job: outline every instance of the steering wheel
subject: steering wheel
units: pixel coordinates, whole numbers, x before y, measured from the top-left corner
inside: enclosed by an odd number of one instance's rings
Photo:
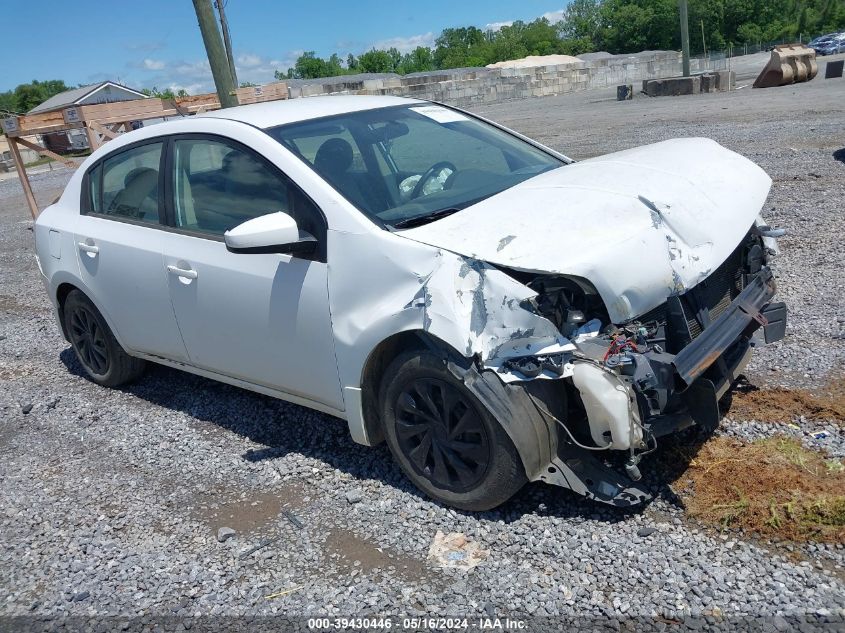
[[[419,197],[422,193],[426,183],[435,176],[445,169],[450,169],[453,175],[457,170],[455,165],[449,161],[441,161],[436,163],[423,174],[411,193],[411,200]]]

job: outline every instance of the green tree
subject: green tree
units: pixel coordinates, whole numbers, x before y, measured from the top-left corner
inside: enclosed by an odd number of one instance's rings
[[[562,22],[553,25],[541,18],[528,23],[517,21],[496,31],[483,31],[476,27],[447,28],[437,37],[434,49],[420,47],[403,55],[396,49],[367,51],[358,57],[349,53],[344,67],[337,53],[326,60],[317,57],[313,51],[304,54],[287,73],[276,72],[276,78],[292,77],[311,78],[358,72],[386,73],[391,72],[406,73],[440,69],[481,66],[494,62],[536,55],[559,53],[574,55],[602,49],[615,54],[657,49],[677,51],[680,47],[678,0],[572,0],[567,6]],[[845,30],[845,0],[689,0],[691,44],[692,52],[721,49],[730,44],[754,43],[811,37],[822,33]]]
[[[506,60],[518,59],[526,56],[530,53],[523,38],[524,24],[521,22],[516,22],[512,25],[504,26],[500,28],[498,32],[491,34],[489,48],[491,52],[491,60],[487,63],[493,63]]]
[[[362,73],[387,73],[394,72],[394,59],[387,51],[374,49],[375,48],[362,54],[358,58],[358,66],[357,70]]]
[[[601,4],[600,0],[573,0],[566,8],[562,21],[558,23],[558,33],[563,40],[569,40],[590,41],[594,45],[598,45],[601,22],[600,8]]]
[[[53,96],[70,89],[62,80],[51,80],[43,81],[33,80],[30,84],[19,84],[13,91],[14,105],[11,109],[20,113],[24,113],[34,108]]]
[[[155,86],[151,88],[145,88],[141,90],[146,96],[163,99],[173,99],[179,96],[179,97],[188,96],[187,92],[183,89],[179,89],[178,93],[174,93],[170,87],[163,90],[157,89],[159,88]]]
[[[489,52],[489,43],[483,31],[475,27],[445,28],[435,42],[434,61],[437,68],[454,68],[474,66],[482,66],[488,63],[487,59],[492,56]]]
[[[293,78],[305,79],[318,78],[327,76],[328,67],[326,61],[317,57],[315,51],[306,51],[295,62]]]
[[[530,55],[548,55],[558,53],[561,42],[556,29],[546,18],[539,18],[523,26],[522,34],[522,38]]]
[[[11,90],[0,93],[0,115],[8,113],[10,114],[18,112],[15,97],[13,91]]]
[[[431,48],[419,46],[412,51],[404,55],[398,71],[402,74],[430,71],[435,69],[433,55]]]

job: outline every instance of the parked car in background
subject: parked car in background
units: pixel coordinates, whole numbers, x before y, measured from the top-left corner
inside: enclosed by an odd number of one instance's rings
[[[695,423],[713,429],[719,421],[718,404],[750,357],[753,337],[769,343],[784,337],[785,304],[773,302],[775,283],[767,262],[778,235],[759,216],[772,182],[756,164],[708,139],[676,139],[577,162],[528,138],[467,112],[434,103],[394,97],[337,96],[247,105],[158,124],[122,135],[94,152],[75,173],[59,200],[40,214],[35,224],[37,260],[60,327],[91,381],[113,387],[140,377],[146,362],[160,363],[313,408],[346,420],[353,440],[370,446],[385,440],[399,466],[422,491],[445,503],[468,510],[487,510],[507,500],[528,480],[561,485],[598,501],[627,506],[650,498],[640,480],[640,458],[656,449],[659,439]]]
[[[823,56],[837,54],[845,52],[845,32],[841,33],[834,33],[819,37],[811,41],[808,46],[816,51],[817,55]]]

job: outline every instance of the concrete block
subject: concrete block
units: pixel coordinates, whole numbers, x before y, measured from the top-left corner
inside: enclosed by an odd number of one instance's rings
[[[704,74],[700,76],[700,92],[705,93],[712,93],[716,91],[716,76],[711,74]]]
[[[673,96],[694,94],[700,92],[700,77],[677,77],[654,80],[650,80],[644,83],[644,90],[648,96],[652,97],[661,96]]]
[[[673,80],[669,83],[673,86],[672,95],[688,95],[700,92],[700,77],[684,77]]]
[[[650,80],[644,81],[643,90],[649,97],[654,97],[663,96],[663,80],[657,79],[659,80]]]
[[[735,89],[736,79],[736,75],[734,71],[728,71],[724,70],[715,72],[716,78],[716,90],[721,92]]]

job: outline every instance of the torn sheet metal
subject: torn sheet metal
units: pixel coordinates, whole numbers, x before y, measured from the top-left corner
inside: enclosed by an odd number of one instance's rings
[[[680,294],[700,283],[729,256],[755,221],[771,186],[771,179],[753,162],[707,139],[677,139],[590,159],[546,172],[440,221],[401,232],[402,236],[480,260],[522,271],[568,275],[588,279],[600,294],[614,323],[623,323],[665,302],[667,295]]]
[[[540,354],[567,354],[577,349],[552,322],[523,306],[524,301],[536,295],[534,291],[489,264],[402,238],[396,234],[384,232],[380,235],[378,248],[372,248],[371,236],[328,232],[333,252],[349,250],[349,260],[340,252],[336,261],[359,261],[356,267],[333,267],[332,260],[328,262],[331,306],[337,358],[343,385],[359,385],[367,354],[383,340],[398,332],[413,330],[421,330],[446,343],[466,358],[476,357],[483,364],[506,375],[501,363],[510,358]],[[371,276],[370,283],[362,282],[362,270]],[[358,243],[365,240],[369,247],[364,248]]]
[[[482,362],[532,355],[551,349],[561,352],[575,349],[550,321],[522,307],[521,303],[537,293],[485,263],[439,251],[434,270],[426,276],[416,294],[418,307],[423,310],[424,330],[446,340],[462,336],[466,338],[465,344],[457,349],[466,357],[478,356]]]

